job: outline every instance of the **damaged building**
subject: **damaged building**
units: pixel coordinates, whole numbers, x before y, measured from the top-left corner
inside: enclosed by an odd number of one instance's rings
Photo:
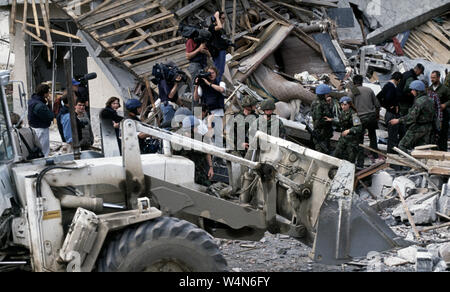
[[[143,122],[156,126],[160,125],[161,117],[158,87],[151,82],[154,64],[173,62],[186,73],[190,62],[186,57],[186,39],[179,33],[182,25],[208,26],[215,11],[225,11],[226,19],[224,30],[232,45],[227,51],[223,81],[227,84],[226,113],[233,114],[242,109],[242,96],[251,95],[260,102],[267,99],[276,100],[276,112],[286,126],[289,141],[314,149],[311,134],[308,128],[312,126],[311,105],[316,98],[315,89],[321,84],[327,84],[333,88],[333,98],[346,96],[351,77],[357,73],[364,77],[364,84],[378,94],[394,72],[407,72],[419,63],[426,67],[420,78],[429,84],[431,71],[441,71],[441,83],[448,82],[450,66],[450,2],[446,0],[425,1],[349,0],[330,1],[318,0],[265,1],[259,0],[150,0],[144,1],[72,0],[34,1],[0,0],[0,7],[9,12],[9,44],[15,61],[6,65],[12,69],[12,79],[23,81],[26,94],[30,96],[39,84],[46,83],[51,86],[51,99],[54,104],[67,86],[64,58],[69,51],[72,65],[71,75],[79,79],[94,71],[98,77],[85,82],[89,90],[90,113],[97,146],[100,147],[101,126],[98,115],[111,95],[119,97],[122,104],[131,99],[139,99],[144,105]],[[360,265],[370,270],[379,270],[406,265],[414,265],[416,271],[445,271],[450,262],[448,242],[450,238],[450,157],[447,152],[435,151],[435,145],[425,145],[407,154],[396,148],[397,154],[387,154],[387,132],[382,108],[377,134],[378,150],[370,149],[367,136],[364,142],[366,154],[365,168],[355,173],[354,189],[359,198],[368,202],[394,231],[417,245],[393,254],[372,254]],[[190,105],[193,99],[191,80],[196,76],[188,76],[188,81],[177,91],[184,104]],[[12,102],[16,111],[21,111],[21,91],[15,88]],[[227,169],[217,169],[216,180],[222,182],[221,174],[227,175]],[[368,153],[378,153],[381,160],[370,159]],[[62,143],[52,143],[53,150],[58,153]],[[335,131],[332,141],[336,142],[342,133]]]

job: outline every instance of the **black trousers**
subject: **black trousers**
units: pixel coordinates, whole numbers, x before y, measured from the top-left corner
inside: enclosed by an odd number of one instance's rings
[[[398,124],[394,126],[389,124],[389,123],[392,119],[396,119],[400,117],[400,115],[389,112],[386,112],[385,117],[385,122],[387,126],[388,136],[387,154],[388,153],[396,153],[393,149],[394,147],[398,147],[398,145],[405,132],[404,127],[402,124]]]

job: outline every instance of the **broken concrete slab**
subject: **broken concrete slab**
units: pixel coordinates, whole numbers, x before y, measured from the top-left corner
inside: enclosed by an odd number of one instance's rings
[[[411,246],[400,250],[397,252],[397,256],[408,261],[408,262],[413,264],[416,262],[417,250],[418,247],[416,246]]]
[[[384,264],[391,267],[393,266],[397,266],[407,264],[408,262],[409,261],[402,258],[396,257],[389,257],[384,259]]]
[[[438,203],[438,211],[442,214],[449,216],[450,216],[450,193],[449,186],[448,184],[444,184],[442,188],[442,190]]]
[[[404,176],[398,176],[400,177],[396,177],[393,181],[392,186],[395,187],[397,186],[401,188],[401,189],[404,188],[404,194],[405,198],[407,198],[411,192],[411,190],[415,189],[416,188],[416,184],[411,180]]]
[[[439,248],[439,254],[442,259],[448,264],[450,264],[450,243],[448,243],[441,245]]]
[[[434,222],[437,218],[436,214],[438,197],[436,195],[420,203],[419,203],[423,197],[423,195],[416,195],[407,199],[406,203],[409,209],[415,224],[425,224]],[[395,217],[400,217],[402,221],[409,220],[403,206],[399,206],[393,211],[392,215]]]
[[[372,44],[378,44],[402,32],[406,31],[422,24],[433,18],[442,14],[450,10],[450,2],[447,0],[428,0],[392,1],[388,1],[376,0],[378,1],[371,1],[377,3],[370,7],[371,11],[370,15],[375,16],[381,25],[381,27],[370,33],[367,37],[367,41]],[[384,2],[381,6],[380,2]]]

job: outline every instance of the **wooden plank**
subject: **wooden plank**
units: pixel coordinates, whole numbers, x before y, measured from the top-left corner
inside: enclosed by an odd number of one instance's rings
[[[450,154],[449,152],[430,150],[413,150],[411,153],[411,155],[415,158],[420,159],[424,159],[443,160],[450,160]]]
[[[271,18],[269,18],[252,27],[252,30],[253,32],[267,25],[271,24],[274,20]],[[250,33],[252,33],[247,30],[241,32],[235,36],[235,40],[239,39]]]
[[[294,29],[293,33],[300,39],[320,54],[321,54],[325,62],[326,62],[326,58],[321,45],[316,42],[315,40],[305,33],[300,29],[296,27],[294,27]],[[286,24],[286,25],[290,25],[290,23],[283,17],[268,6],[260,1],[261,0],[252,0],[256,5],[272,17],[277,20]]]
[[[421,233],[430,231],[446,227],[449,227],[450,226],[450,222],[446,223],[440,225],[424,228],[420,230]]]
[[[45,41],[35,34],[31,32],[27,29],[25,29],[24,32],[35,39],[40,42],[44,45],[48,47],[49,47],[49,44]]]
[[[44,24],[47,40],[49,47],[53,47],[53,44],[50,29],[50,19],[46,9],[45,5],[42,0],[38,3],[40,3],[40,6]]]
[[[235,43],[236,25],[236,4],[237,4],[236,0],[233,0],[233,5],[232,22],[232,42]],[[231,52],[234,53],[234,47],[232,47]]]
[[[32,6],[34,19],[35,25],[35,27],[39,27],[39,23],[37,11],[35,0],[32,0]],[[40,34],[40,30],[38,29],[37,28],[36,33],[38,37],[42,36]]]
[[[73,10],[84,5],[89,3],[93,1],[94,0],[85,0],[83,1],[79,0],[76,0],[72,1],[66,5],[64,10]]]
[[[140,66],[159,59],[165,57],[169,55],[175,54],[185,50],[185,44],[181,44],[163,51],[165,52],[161,54],[161,52],[157,51],[151,52],[148,54],[143,55],[140,57],[147,57],[155,55],[158,55],[156,56],[133,64],[132,67],[133,68]]]
[[[28,1],[24,1],[24,9],[23,20],[22,31],[24,31],[26,29],[27,23],[28,5]]]
[[[198,8],[204,5],[210,1],[208,0],[195,0],[195,1],[191,3],[176,11],[175,14],[181,19],[185,18],[188,15]]]
[[[137,0],[124,0],[126,1],[120,0],[122,1],[116,1],[96,11],[94,17],[87,17],[78,21],[79,25],[83,27],[91,25],[104,20],[118,15],[122,13],[125,13],[129,11],[134,9],[140,5],[140,2]]]
[[[17,11],[16,13],[17,7],[17,2],[18,1],[14,0],[12,1],[12,5],[10,17],[10,34],[15,35],[16,30],[15,29],[15,23],[16,17]]]
[[[97,13],[101,9],[107,6],[113,0],[106,0],[92,10],[78,17],[77,21],[79,21],[79,22],[95,13]],[[123,4],[119,2],[121,1],[117,1],[120,3],[115,2],[118,4],[122,5]]]
[[[176,42],[184,39],[180,36],[175,38],[174,38],[164,41],[158,43],[153,45],[150,45],[140,49],[127,54],[120,54],[119,58],[123,59],[127,58],[129,60],[131,59],[127,57],[131,57],[134,55],[144,52],[148,50],[153,49]]]
[[[161,13],[150,19],[145,19],[133,25],[128,25],[124,27],[122,27],[116,30],[100,35],[99,38],[103,39],[109,37],[128,32],[135,29],[139,28],[156,23],[161,21],[166,20],[173,16],[173,14]]]
[[[99,22],[89,26],[85,27],[85,29],[89,31],[98,29],[112,24],[119,21],[130,17],[135,15],[146,11],[152,9],[156,8],[160,5],[157,3],[152,3],[140,9],[139,9],[131,11],[127,13],[121,14],[118,16]]]
[[[235,76],[235,80],[242,82],[259,67],[259,65],[281,45],[284,40],[292,31],[294,27],[293,25],[288,27],[279,23],[277,29],[271,36],[265,44],[254,54],[250,57],[240,63],[240,67]]]
[[[51,33],[52,33],[74,39],[82,41],[80,40],[82,39],[75,35],[67,33],[68,32],[59,31],[54,29],[50,29]],[[24,27],[28,26],[36,28],[34,24],[28,23],[25,25],[23,25],[23,21],[17,20],[16,18],[16,23],[20,23]],[[45,27],[39,26],[38,28],[41,30],[45,30]]]
[[[338,5],[334,3],[328,1],[314,0],[300,0],[302,1],[297,1],[295,2],[299,5],[310,6],[321,6],[329,8],[338,8]]]
[[[311,18],[314,17],[314,13],[312,11],[305,9],[292,5],[283,2],[277,1],[274,2],[280,5],[287,7],[291,9],[296,10],[306,15]]]
[[[142,34],[141,36],[136,37],[113,43],[107,46],[110,47],[115,47],[123,45],[129,43],[141,40],[143,38]],[[166,33],[174,31],[176,32],[178,29],[178,27],[173,27],[165,29],[158,31],[149,33],[143,36],[151,37]]]
[[[407,158],[409,161],[419,166],[428,171],[429,169],[425,164],[411,156],[403,151],[397,147],[394,147],[393,150]]]
[[[401,200],[403,208],[404,208],[406,215],[407,213],[408,220],[413,229],[416,239],[420,239],[420,235],[418,231],[412,216],[411,214],[404,198],[402,190],[397,186],[395,186],[395,188]]]

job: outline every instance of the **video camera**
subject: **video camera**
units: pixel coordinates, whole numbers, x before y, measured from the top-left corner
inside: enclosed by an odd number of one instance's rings
[[[159,63],[158,63],[154,65],[152,70],[152,74],[155,78],[154,77],[151,81],[156,85],[157,85],[162,81],[160,80],[165,80],[170,84],[171,84],[175,83],[178,76],[181,76],[181,81],[179,82],[186,82],[187,80],[187,76],[185,72],[181,70],[176,66]]]
[[[204,83],[203,78],[207,79],[208,78],[211,76],[211,72],[206,72],[202,70],[203,71],[200,71],[194,80],[196,80],[195,85],[202,85]]]
[[[87,86],[89,80],[92,80],[97,78],[97,74],[94,72],[93,72],[77,78],[74,78],[80,82],[82,86],[86,87],[86,84]]]

